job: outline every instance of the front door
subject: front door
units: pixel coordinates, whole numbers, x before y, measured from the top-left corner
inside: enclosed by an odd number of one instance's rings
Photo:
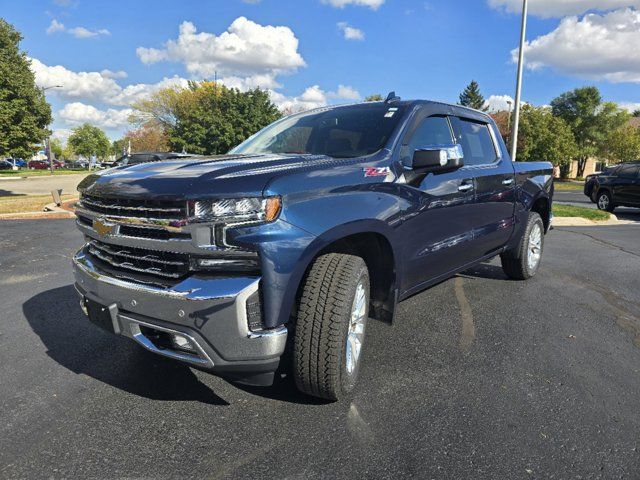
[[[409,177],[403,187],[412,207],[405,211],[399,233],[403,246],[403,273],[402,291],[407,292],[439,277],[471,261],[468,245],[472,237],[472,205],[474,201],[473,178],[462,170],[439,174],[418,175],[414,178]],[[446,116],[432,116],[423,119],[410,138],[403,142],[402,161],[405,165],[410,164],[410,158],[417,149],[438,145],[449,145],[454,144],[450,122]]]
[[[472,244],[474,260],[481,258],[501,248],[510,240],[514,227],[515,183],[515,172],[512,162],[503,156],[496,133],[491,125],[480,121],[452,116],[451,121],[457,143],[461,144],[464,152],[464,165],[462,169],[468,177],[474,178],[475,194],[475,202],[473,206],[472,225],[474,238]]]
[[[638,166],[633,164],[626,165],[623,165],[617,172],[614,181],[613,193],[615,202],[626,204],[635,204],[639,199],[636,198],[637,190],[640,186],[637,181],[638,179]]]

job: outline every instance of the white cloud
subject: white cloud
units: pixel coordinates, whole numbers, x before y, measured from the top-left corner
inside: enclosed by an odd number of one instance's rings
[[[346,40],[360,40],[360,41],[365,39],[365,35],[363,31],[357,28],[351,26],[346,22],[338,22],[338,27],[342,32]]]
[[[65,31],[65,25],[61,23],[54,19],[53,19],[50,24],[46,31],[47,34],[52,34],[61,31]]]
[[[368,7],[376,11],[380,6],[384,4],[385,0],[322,0],[322,3],[328,4],[338,8],[343,8],[348,5]]]
[[[133,111],[130,109],[113,109],[101,110],[93,106],[78,102],[74,102],[68,104],[63,108],[57,112],[56,117],[65,122],[67,125],[74,126],[80,125],[86,122],[104,129],[118,129],[128,125],[128,118]]]
[[[603,11],[607,11],[627,7],[635,7],[640,8],[640,0],[530,0],[529,5],[529,10],[531,14],[544,18],[557,18],[569,15],[575,15],[585,13],[592,10]],[[521,13],[522,9],[522,0],[488,0],[489,6],[511,13]]]
[[[361,98],[360,94],[352,87],[340,85],[336,91],[324,91],[317,84],[306,89],[300,96],[288,97],[278,92],[270,91],[271,99],[280,109],[289,112],[299,112],[322,107],[327,105],[332,100],[356,100]]]
[[[582,17],[573,16],[563,19],[555,30],[526,44],[525,55],[527,67],[533,70],[550,67],[562,73],[595,80],[605,80],[616,83],[625,82],[640,83],[640,49],[634,47],[640,44],[640,12],[632,9],[624,9],[604,14],[588,14]],[[517,57],[517,49],[512,51],[514,62]]]
[[[127,74],[123,71],[114,72],[109,70],[104,70],[100,72],[74,72],[61,65],[53,66],[48,66],[36,59],[31,59],[31,68],[35,75],[37,84],[42,87],[61,85],[61,88],[51,89],[46,94],[57,96],[67,100],[102,103],[110,105],[123,106],[128,106],[133,102],[137,101],[160,89],[176,85],[186,87],[188,80],[178,77],[165,78],[154,84],[134,84],[123,87],[114,79],[126,78]]]
[[[491,113],[502,111],[507,111],[510,109],[509,102],[511,102],[511,108],[513,108],[514,100],[511,96],[507,95],[491,95],[486,101],[484,106],[489,108],[487,110]]]
[[[617,104],[619,107],[628,111],[631,113],[640,110],[640,103],[628,102],[621,102]]]
[[[89,38],[96,37],[102,35],[110,35],[109,30],[103,29],[91,30],[81,26],[78,27],[68,28],[62,23],[57,21],[58,20],[53,19],[46,31],[47,34],[53,34],[59,32],[65,32],[77,38]]]
[[[65,144],[72,132],[72,130],[70,129],[54,129],[52,133],[51,138],[54,139],[59,139]]]
[[[291,29],[284,26],[264,26],[251,21],[244,17],[238,17],[227,30],[219,35],[205,32],[198,32],[194,24],[190,22],[184,22],[180,25],[178,39],[168,40],[162,49],[139,47],[136,51],[142,63],[151,64],[164,61],[179,62],[184,64],[188,72],[195,76],[212,78],[217,71],[221,76],[236,76],[245,77],[255,75],[273,75],[293,72],[298,68],[306,65],[298,50],[299,41]]]

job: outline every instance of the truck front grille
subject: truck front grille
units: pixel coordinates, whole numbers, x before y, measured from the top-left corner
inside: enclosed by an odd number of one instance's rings
[[[137,200],[133,199],[100,197],[86,194],[82,194],[79,204],[80,207],[92,212],[103,215],[115,217],[149,218],[156,219],[179,221],[185,220],[188,215],[186,201]]]
[[[117,270],[140,273],[152,276],[170,279],[179,279],[187,275],[190,269],[189,255],[176,253],[155,251],[140,248],[122,247],[103,243],[96,240],[90,240],[87,244],[87,252],[93,257]]]

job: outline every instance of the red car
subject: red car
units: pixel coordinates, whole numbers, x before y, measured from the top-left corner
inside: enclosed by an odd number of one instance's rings
[[[27,167],[30,169],[45,170],[50,168],[49,161],[45,160],[33,160],[28,162]],[[54,169],[61,168],[65,166],[64,162],[61,162],[57,160],[53,160],[53,165]]]

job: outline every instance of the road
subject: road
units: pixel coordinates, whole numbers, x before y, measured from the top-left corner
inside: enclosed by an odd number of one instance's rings
[[[582,191],[572,191],[556,190],[554,196],[554,202],[595,209],[598,207],[584,195]],[[623,220],[640,221],[640,209],[627,207],[617,207],[614,212],[618,219]]]
[[[75,194],[77,186],[80,182],[87,174],[82,174],[57,175],[53,176],[40,176],[28,177],[24,179],[10,179],[0,178],[0,197],[24,195],[48,195],[52,190],[59,189],[63,189],[63,194]]]
[[[81,314],[72,284],[70,257],[82,240],[69,220],[2,222],[0,226],[0,352],[0,478],[142,477],[149,478],[449,478],[454,479],[509,478],[637,478],[640,467],[640,288],[640,226],[555,229],[547,238],[544,262],[538,276],[526,283],[507,280],[495,262],[484,264],[401,303],[395,324],[371,323],[360,387],[351,402],[324,404],[299,395],[286,380],[271,389],[242,387],[148,353],[126,339],[112,337],[92,326]]]

